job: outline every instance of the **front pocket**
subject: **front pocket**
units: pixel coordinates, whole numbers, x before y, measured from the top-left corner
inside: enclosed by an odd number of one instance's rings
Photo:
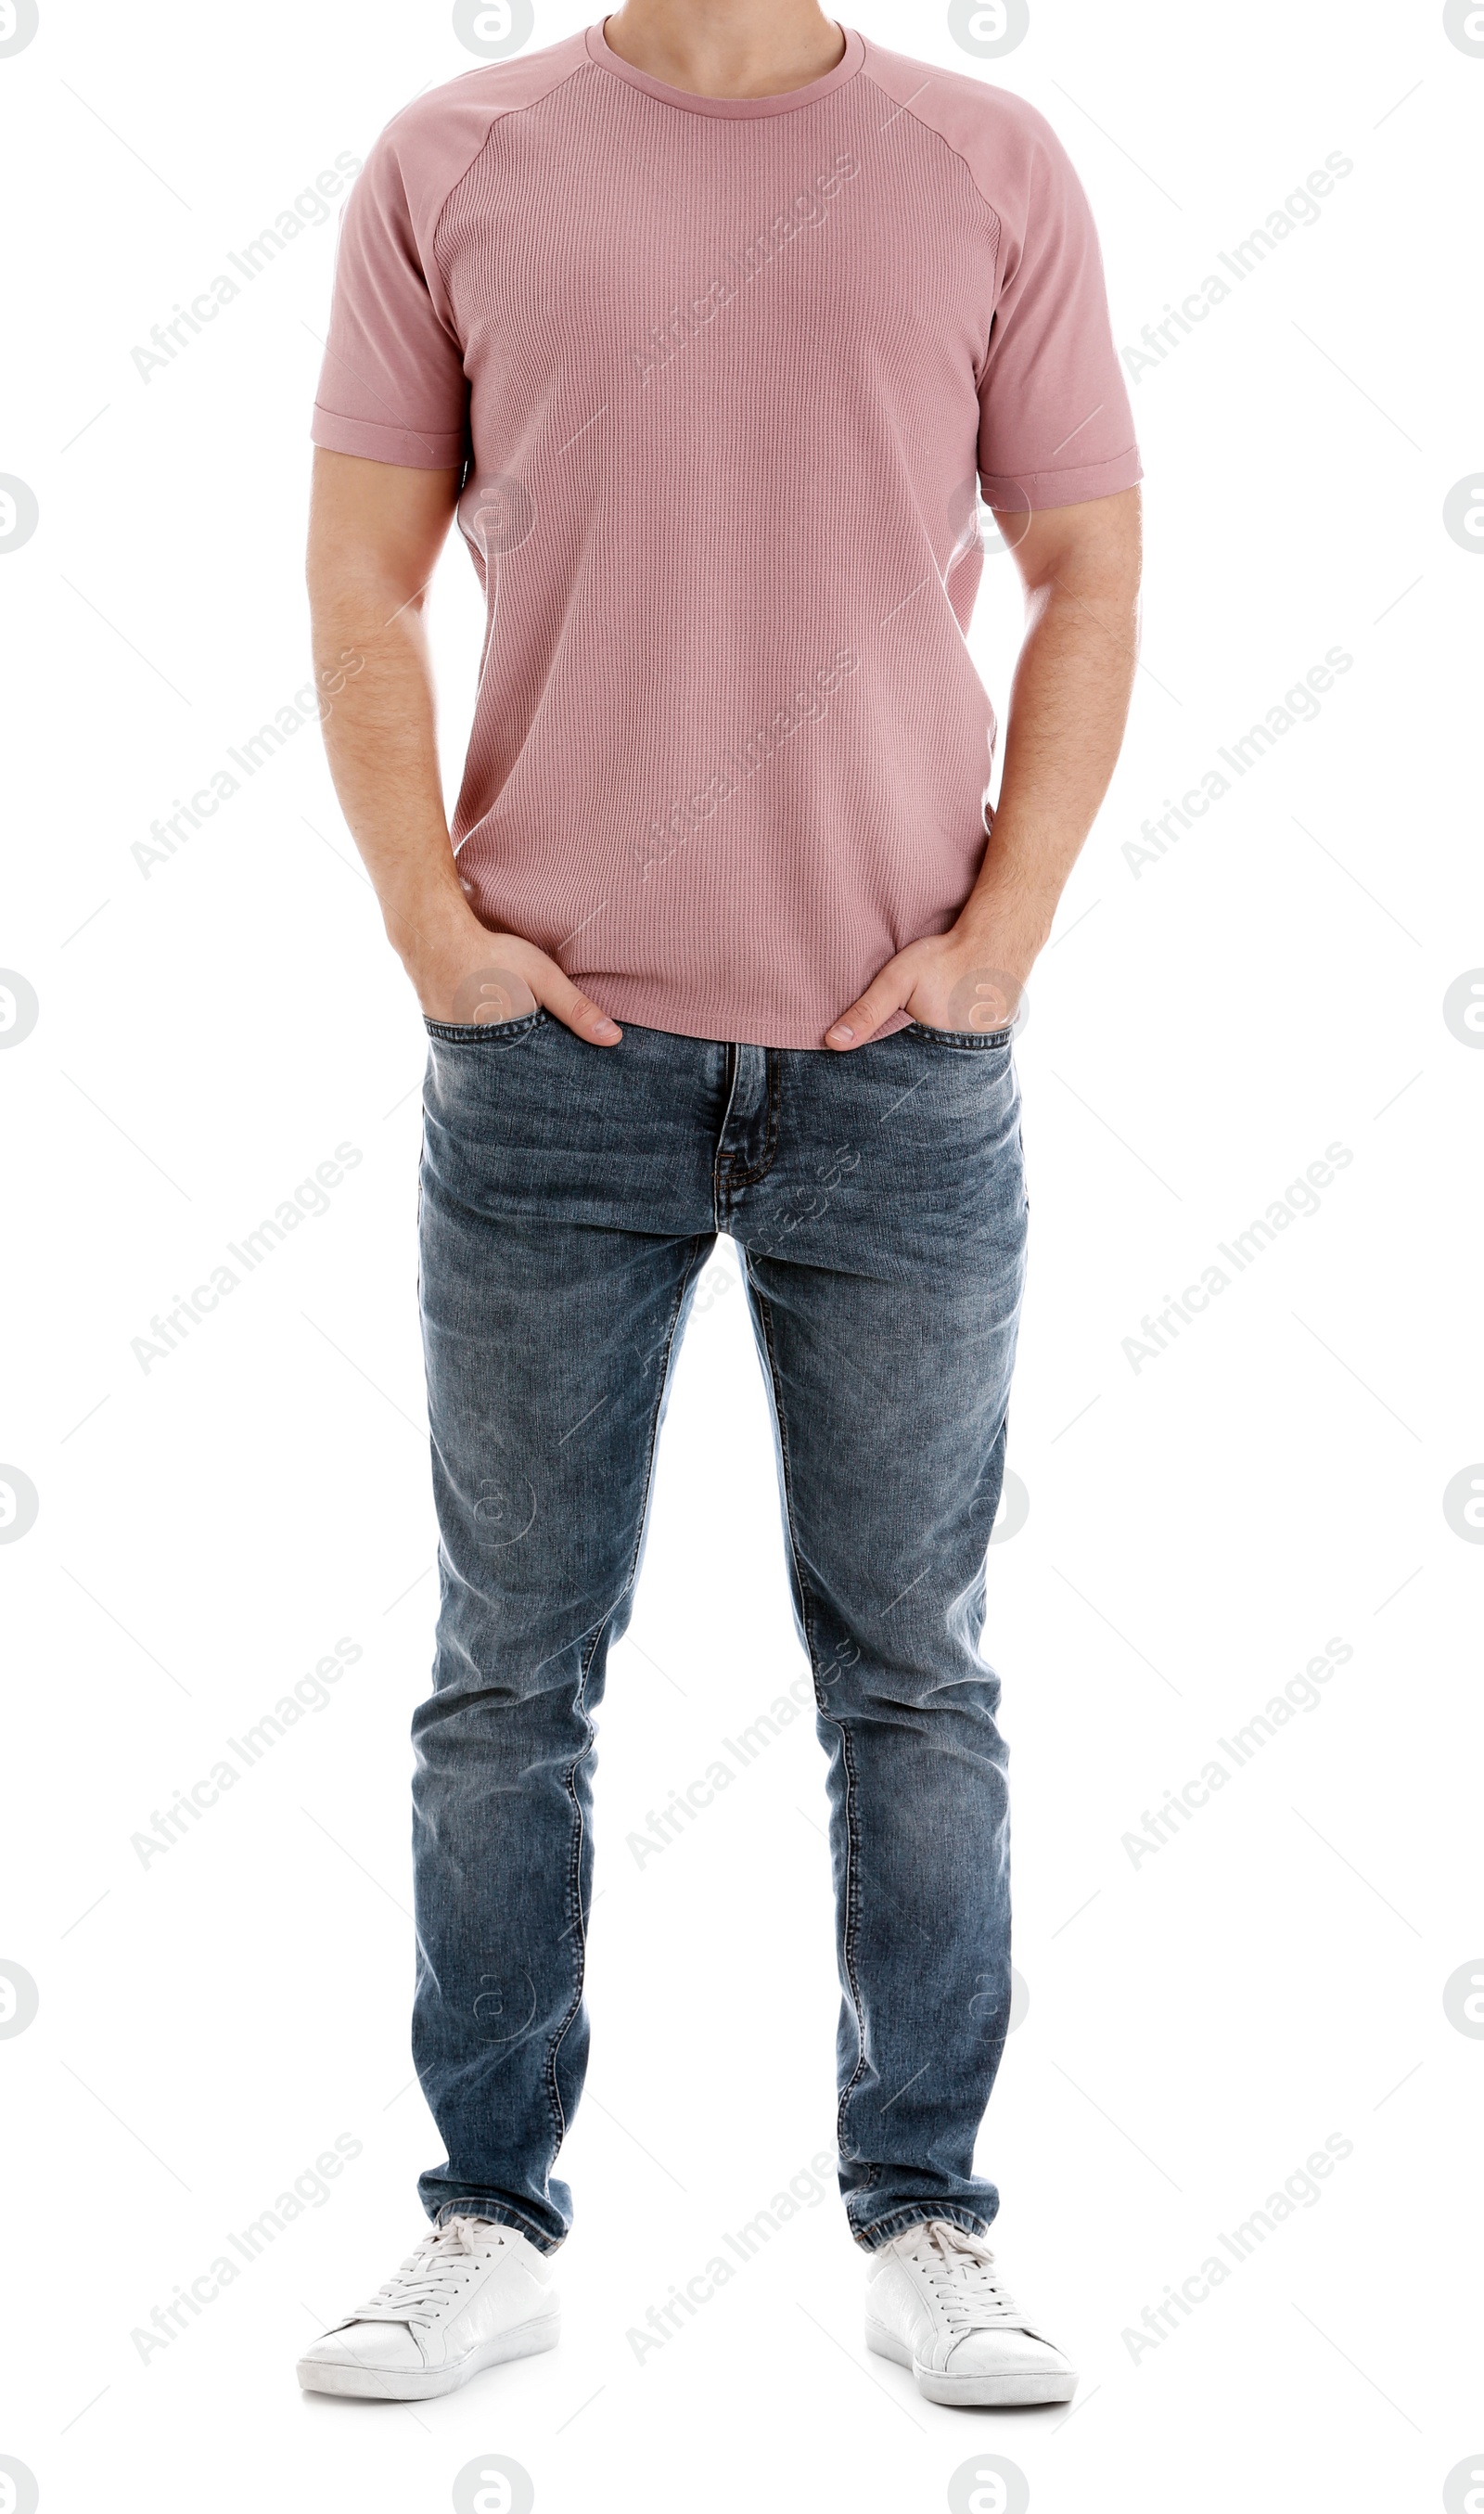
[[[545,1008],[538,1005],[530,1012],[502,1022],[465,1025],[437,1021],[423,1014],[424,1026],[430,1036],[447,1043],[467,1044],[489,1041],[508,1042],[544,1024],[550,1018]]]
[[[944,1031],[914,1020],[908,1025],[914,1033],[931,1043],[974,1051],[988,1048],[1009,1047],[1016,1032],[1014,1024],[989,1032],[964,1031]]]

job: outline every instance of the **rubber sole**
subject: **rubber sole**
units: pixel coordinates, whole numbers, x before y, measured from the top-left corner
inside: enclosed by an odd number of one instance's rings
[[[866,2318],[865,2340],[869,2350],[912,2370],[920,2393],[935,2404],[957,2407],[1024,2407],[1063,2403],[1073,2398],[1078,2378],[1075,2372],[1022,2372],[957,2377],[918,2367],[909,2347],[892,2332]]]
[[[296,2372],[301,2389],[356,2398],[394,2400],[419,2400],[442,2395],[458,2389],[491,2367],[550,2349],[560,2337],[560,2315],[554,2314],[522,2325],[486,2341],[453,2366],[419,2370],[387,2370],[350,2364],[321,2362],[309,2357],[299,2362]]]

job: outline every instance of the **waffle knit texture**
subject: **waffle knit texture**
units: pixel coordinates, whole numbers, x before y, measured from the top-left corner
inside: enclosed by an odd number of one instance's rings
[[[949,928],[974,883],[985,845],[995,715],[965,640],[985,556],[974,494],[1014,514],[1111,496],[1142,477],[1089,205],[1063,147],[1039,112],[1004,90],[892,54],[848,29],[841,63],[807,88],[740,102],[665,87],[619,59],[597,25],[537,53],[474,69],[406,107],[377,142],[345,206],[313,437],[322,447],[386,464],[461,471],[458,520],[485,592],[488,628],[453,841],[466,896],[485,924],[535,941],[615,1017],[700,1037],[809,1049],[898,949]]]

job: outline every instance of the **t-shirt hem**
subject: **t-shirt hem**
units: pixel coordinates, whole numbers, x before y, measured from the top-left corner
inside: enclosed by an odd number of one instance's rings
[[[719,1044],[741,1044],[836,1054],[843,1052],[824,1047],[824,1033],[846,1008],[844,1002],[822,1011],[814,1022],[691,1006],[680,1012],[669,995],[620,979],[582,973],[576,980],[621,1026],[629,1025]],[[909,1024],[911,1016],[903,1011],[892,1016],[870,1035],[873,1042]]]
[[[461,468],[467,445],[463,431],[421,431],[401,426],[381,424],[344,416],[315,405],[310,432],[312,441],[325,449],[400,466],[435,469]]]

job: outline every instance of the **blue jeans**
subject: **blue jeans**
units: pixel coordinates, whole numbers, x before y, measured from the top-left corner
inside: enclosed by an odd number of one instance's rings
[[[571,2192],[552,2172],[582,2088],[588,2044],[582,1963],[592,1883],[594,1739],[609,1652],[629,1618],[667,1384],[695,1290],[720,1231],[736,1241],[776,1430],[787,1565],[826,1764],[838,1970],[838,2174],[852,2234],[869,2249],[927,2216],[983,2231],[999,2204],[973,2152],[1008,2029],[1010,1946],[1006,1750],[995,1723],[999,1680],[980,1655],[986,1549],[1000,1495],[1026,1233],[1018,1088],[1008,1034],[945,1034],[913,1025],[845,1055],[718,1043],[628,1025],[618,1048],[594,1049],[541,1011],[492,1027],[430,1024],[421,1190],[421,1291],[442,1580],[433,1692],[414,1716],[418,2074],[448,2154],[419,2184],[429,2215],[487,2214],[551,2250],[570,2229]]]

